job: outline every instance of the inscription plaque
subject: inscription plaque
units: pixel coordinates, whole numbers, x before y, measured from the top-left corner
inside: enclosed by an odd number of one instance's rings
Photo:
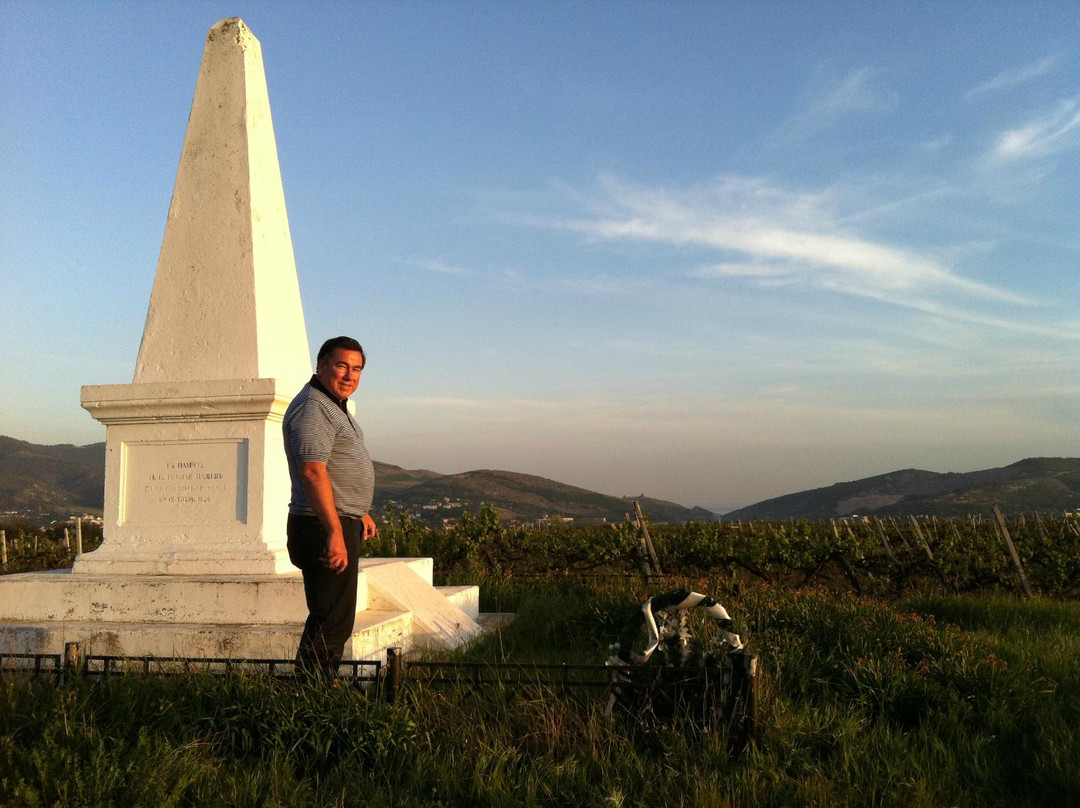
[[[156,442],[123,442],[121,452],[121,482],[120,523],[134,526],[160,524],[232,525],[246,523],[247,516],[248,441],[244,439],[231,440]]]

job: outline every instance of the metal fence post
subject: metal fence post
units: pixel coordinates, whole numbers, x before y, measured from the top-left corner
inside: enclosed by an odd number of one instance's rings
[[[78,642],[67,642],[64,647],[63,664],[63,669],[66,674],[76,674],[81,668],[82,661],[81,644]]]
[[[759,679],[758,675],[759,657],[757,653],[750,653],[744,659],[745,670],[744,679],[744,717],[746,721],[748,736],[756,733],[759,720]]]
[[[737,717],[732,733],[729,737],[729,753],[734,757],[739,756],[756,734],[759,718],[759,655],[755,652],[742,654],[733,667],[733,684],[737,687],[738,699],[741,703],[741,712],[736,713]]]
[[[386,701],[392,705],[395,701],[400,689],[403,676],[402,651],[402,647],[389,647],[387,651],[386,696]]]

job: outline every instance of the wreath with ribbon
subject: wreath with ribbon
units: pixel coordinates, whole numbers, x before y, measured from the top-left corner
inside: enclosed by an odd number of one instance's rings
[[[679,686],[670,694],[657,687],[643,687],[644,680],[654,684],[661,680],[636,675],[629,666],[659,666],[683,669],[691,666],[717,669],[721,674],[719,682],[730,682],[731,656],[744,653],[745,645],[739,635],[733,632],[733,621],[725,608],[710,596],[684,589],[679,589],[648,598],[626,622],[606,664],[621,668],[614,676],[607,712],[610,716],[617,705],[640,718],[647,712],[659,717],[670,714],[681,699]],[[688,624],[688,614],[697,609],[701,610],[714,627],[713,636],[704,642],[696,643]],[[643,628],[645,633],[644,646],[639,652],[634,649],[642,640]]]
[[[662,665],[684,665],[691,661],[691,635],[686,623],[689,610],[700,609],[715,625],[713,644],[717,652],[724,653],[741,650],[744,645],[739,635],[733,632],[733,622],[725,607],[709,596],[683,588],[648,598],[625,625],[620,635],[619,642],[612,649],[615,653],[608,663],[613,665],[648,664],[657,650],[661,651]],[[647,642],[642,652],[634,652],[633,648],[639,637],[643,625],[647,631]],[[715,661],[717,654],[711,653]]]

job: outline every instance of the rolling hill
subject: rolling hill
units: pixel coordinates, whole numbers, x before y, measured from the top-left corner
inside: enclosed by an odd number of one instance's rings
[[[39,520],[65,518],[73,513],[87,512],[100,514],[103,506],[105,443],[98,443],[79,447],[69,444],[46,446],[34,444],[0,435],[0,511],[17,511]]]
[[[544,517],[622,521],[626,513],[633,510],[632,500],[605,495],[535,476],[505,471],[481,470],[446,476],[426,469],[412,470],[376,461],[376,484],[374,512],[379,514],[390,500],[433,525],[441,525],[444,518],[458,517],[465,508],[477,512],[483,502],[494,505],[504,520],[531,521]],[[43,523],[84,511],[100,514],[103,506],[105,443],[78,447],[67,444],[42,446],[0,435],[0,511],[14,511]],[[706,510],[645,497],[637,497],[652,520],[679,522],[715,519],[715,515]]]
[[[388,491],[377,486],[376,509],[391,499],[400,506],[423,517],[430,522],[459,515],[462,510],[476,511],[482,502],[494,506],[504,521],[533,521],[546,517],[580,520],[603,520],[621,522],[633,508],[633,499],[609,496],[541,477],[514,472],[493,470],[478,470],[458,474],[434,477],[415,486]],[[637,497],[643,509],[654,522],[680,522],[715,519],[715,515],[701,508],[688,508],[670,502],[644,497]]]
[[[885,516],[930,515],[945,517],[989,512],[995,504],[1008,513],[1037,510],[1062,512],[1080,509],[1080,458],[1030,458],[1004,467],[965,473],[938,473],[914,469],[908,469],[769,499],[725,514],[724,520],[740,519],[779,520],[792,518],[825,519],[856,514]]]
[[[904,516],[909,514],[945,517],[988,512],[995,504],[1007,512],[1033,511],[1055,512],[1080,510],[1080,458],[1031,458],[1000,468],[964,473],[941,473],[908,469],[769,499],[725,514],[724,520],[785,520],[790,518],[823,519],[854,515]],[[622,521],[638,499],[651,521],[676,523],[717,518],[712,512],[647,497],[614,497],[529,474],[496,470],[478,470],[448,475],[376,462],[375,512],[380,514],[388,501],[436,526],[466,510],[478,511],[482,503],[492,504],[504,520],[527,522],[546,517],[557,519]],[[100,513],[103,504],[105,444],[42,446],[0,435],[0,511],[14,511],[43,522],[81,512]]]

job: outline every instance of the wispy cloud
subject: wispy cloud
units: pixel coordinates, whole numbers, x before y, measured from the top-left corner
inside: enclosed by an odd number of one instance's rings
[[[1030,63],[1003,71],[987,81],[969,90],[965,95],[965,99],[970,101],[979,97],[1007,90],[1030,81],[1054,70],[1062,61],[1060,55],[1053,55]]]
[[[885,114],[895,109],[898,104],[898,95],[894,92],[877,85],[877,72],[869,68],[860,68],[850,73],[837,83],[816,95],[811,101],[782,123],[767,140],[773,145],[782,145],[804,140],[830,128],[842,119],[855,114]]]
[[[633,188],[611,181],[605,183],[606,198],[595,206],[591,217],[561,221],[560,226],[606,240],[636,240],[715,248],[721,259],[693,271],[698,276],[752,277],[767,281],[787,278],[843,293],[908,305],[934,290],[946,290],[968,297],[1017,304],[1030,302],[1013,292],[962,277],[924,253],[871,240],[839,227],[823,207],[823,197],[788,193],[761,182],[737,178],[719,181],[709,188],[686,192]]]
[[[704,278],[731,277],[770,278],[781,277],[790,273],[786,268],[763,263],[751,262],[722,262],[715,264],[705,265],[692,270],[688,274],[692,277]]]
[[[1001,164],[1048,155],[1080,146],[1080,95],[1060,102],[1056,109],[1021,126],[1001,133],[987,156],[991,164]]]
[[[895,108],[898,99],[895,93],[874,87],[875,71],[868,68],[861,68],[849,74],[840,84],[825,95],[818,104],[811,108],[811,112],[831,113],[853,111],[888,112]]]
[[[402,260],[401,263],[407,266],[424,270],[432,273],[464,277],[472,277],[478,275],[477,271],[471,268],[448,264],[438,259],[426,259],[424,260]]]
[[[954,136],[949,132],[938,137],[922,141],[916,145],[920,151],[932,154],[942,151],[954,143]]]
[[[422,407],[465,409],[491,409],[494,405],[491,400],[477,399],[434,397],[404,397],[396,399],[400,403],[405,403]]]
[[[639,295],[645,290],[648,284],[642,281],[616,277],[606,274],[581,277],[565,277],[557,280],[556,284],[560,291],[575,295],[590,297],[622,297]]]
[[[862,222],[893,218],[898,214],[921,209],[931,202],[951,197],[960,197],[962,192],[956,187],[949,184],[938,182],[933,187],[916,191],[907,195],[872,204],[868,206],[864,205],[852,212],[848,213],[837,219],[837,223],[844,226],[849,226]]]

